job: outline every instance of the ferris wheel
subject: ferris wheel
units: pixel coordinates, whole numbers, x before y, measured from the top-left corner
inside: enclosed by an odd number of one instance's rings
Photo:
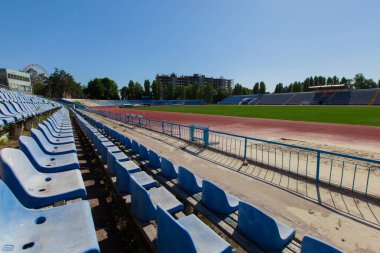
[[[24,72],[27,72],[31,74],[33,73],[34,75],[34,73],[41,74],[45,74],[43,75],[48,76],[48,71],[41,65],[39,64],[34,63],[26,65],[23,69]]]
[[[22,71],[30,74],[32,85],[34,85],[34,83],[43,83],[49,86],[49,95],[51,98],[51,92],[50,87],[46,82],[47,77],[48,79],[48,71],[42,65],[34,63],[33,63],[25,66]]]

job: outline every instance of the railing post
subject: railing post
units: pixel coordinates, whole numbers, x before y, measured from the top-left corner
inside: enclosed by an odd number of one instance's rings
[[[204,144],[207,148],[209,144],[209,130],[210,129],[206,128],[203,130]]]
[[[181,139],[181,125],[178,125],[178,130],[179,128],[178,132],[179,130],[179,139]]]
[[[319,184],[320,166],[320,151],[317,151],[317,158],[316,173],[316,184]]]
[[[248,165],[247,156],[247,142],[248,140],[245,136],[244,141],[244,154],[243,165]]]

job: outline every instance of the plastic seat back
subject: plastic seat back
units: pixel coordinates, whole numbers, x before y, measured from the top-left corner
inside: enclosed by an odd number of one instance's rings
[[[142,161],[149,160],[149,152],[148,150],[144,145],[140,144],[139,154],[140,156],[140,160]]]
[[[153,150],[149,150],[149,166],[153,168],[160,168],[161,166],[161,159],[159,155],[155,152]]]
[[[153,204],[149,196],[149,193],[131,177],[130,176],[130,181],[131,201],[131,205],[133,213],[140,219],[146,221],[148,221],[156,218],[156,209]]]
[[[2,228],[7,226],[5,224],[9,223],[9,222],[14,214],[18,209],[26,209],[18,200],[7,185],[1,179],[0,182],[0,208],[1,212],[0,219],[0,227]]]
[[[295,234],[293,229],[288,228],[293,231],[293,235],[288,238],[282,238],[280,234],[279,228],[275,220],[269,216],[259,209],[247,203],[241,201],[239,202],[238,223],[238,228],[251,240],[256,244],[267,250],[275,250],[280,251],[291,241]]]
[[[139,143],[134,140],[132,140],[132,146],[131,144],[132,152],[134,152],[135,154],[139,154],[140,150]]]
[[[344,253],[341,250],[331,245],[316,238],[309,236],[305,236],[302,241],[301,246],[301,253]]]
[[[199,186],[197,180],[194,174],[185,168],[181,166],[179,166],[178,175],[178,184],[180,188],[187,192],[187,193],[192,195],[202,191],[202,182]]]
[[[123,136],[121,140],[122,145],[124,145],[127,149],[128,147],[128,149],[132,147],[131,141],[128,137],[124,136]]]
[[[164,157],[162,157],[161,160],[161,172],[165,177],[165,178],[169,179],[173,179],[178,177],[178,175],[176,171],[175,172],[174,164],[170,161]]]
[[[229,205],[226,193],[220,188],[214,184],[207,180],[203,180],[202,189],[202,197],[201,201],[206,207],[215,212],[223,214],[228,214],[234,211],[235,210],[231,210],[230,205]]]
[[[19,139],[19,146],[21,151],[25,154],[35,167],[39,167],[40,165],[36,162],[39,161],[46,160],[47,156],[49,155],[45,154],[38,144],[32,137],[24,136],[20,136]]]
[[[28,184],[29,180],[33,180],[33,176],[40,173],[36,171],[31,163],[25,155],[21,150],[8,148],[5,148],[0,151],[0,173],[4,182],[6,183],[20,202],[25,203],[23,200],[28,201],[24,198],[29,194],[23,186]]]
[[[33,139],[38,140],[37,142],[39,143],[40,147],[42,146],[40,145],[53,145],[49,140],[40,130],[32,128],[31,131],[31,135]]]
[[[157,244],[158,252],[163,253],[181,252],[182,253],[197,253],[195,246],[191,237],[187,230],[180,224],[165,210],[164,210],[159,203],[157,206],[157,216],[156,220],[157,224]]]

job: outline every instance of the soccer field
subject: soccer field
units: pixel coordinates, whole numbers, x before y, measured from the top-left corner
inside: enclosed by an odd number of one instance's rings
[[[348,124],[374,126],[380,126],[380,106],[251,106],[217,105],[209,105],[207,106],[171,106],[149,107],[134,108],[134,109],[171,112],[190,113],[216,115],[247,117],[272,119],[287,120],[302,121],[315,122]]]

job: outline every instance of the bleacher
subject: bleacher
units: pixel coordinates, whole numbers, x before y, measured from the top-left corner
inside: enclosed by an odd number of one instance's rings
[[[312,104],[312,102],[314,99],[315,93],[313,92],[302,92],[300,93],[292,93],[295,95],[288,100],[286,104],[289,105],[297,105],[308,104]]]
[[[359,90],[354,91],[356,92],[351,92],[351,94],[349,102],[350,105],[368,105],[368,104],[374,95],[374,92],[376,92],[376,90],[370,89],[363,89]]]
[[[262,98],[256,105],[281,105],[288,101],[294,94],[292,93],[277,93],[279,94],[264,95]]]
[[[26,94],[16,91],[11,91],[0,87],[0,127],[9,124],[18,122],[22,122],[28,119],[30,119],[37,115],[39,115],[58,107],[59,104],[40,97],[30,95]]]
[[[260,105],[307,105],[305,104],[314,105],[371,105],[369,104],[380,105],[379,87],[374,89],[348,90],[341,90],[333,91],[335,90],[310,92],[288,93],[274,93],[270,94],[248,95],[232,95],[221,101],[219,104],[226,105],[237,105],[241,104]],[[249,101],[246,103],[242,103],[242,101]]]
[[[32,137],[20,136],[19,141],[20,149],[8,148],[1,149],[0,154],[0,248],[5,252],[100,252],[96,235],[89,202],[85,199],[87,195],[79,166],[69,114],[66,109],[61,108],[32,131]],[[51,102],[46,103],[39,98],[32,98],[28,96],[11,96],[7,90],[6,98],[11,99],[22,108],[29,108],[18,112],[24,117],[47,110],[46,106],[52,107]],[[41,105],[43,109],[37,111],[36,107]]]
[[[376,105],[380,105],[380,95],[378,95],[376,99],[375,99],[373,104]]]
[[[329,93],[328,92],[328,96],[324,96],[328,98],[326,98],[323,104],[328,105],[346,105],[350,104],[350,102],[351,92],[347,91],[337,91],[339,92]],[[368,105],[368,102],[367,103]]]
[[[240,104],[244,99],[254,100],[258,98],[258,95],[232,95],[219,102],[219,104],[228,105]]]
[[[75,110],[75,118],[84,134],[91,143],[106,171],[116,191],[125,202],[128,209],[149,242],[153,250],[161,253],[172,252],[233,252],[233,246],[214,231],[194,214],[184,213],[184,205],[190,205],[193,210],[200,213],[216,226],[223,227],[222,231],[240,246],[249,252],[342,252],[336,248],[311,236],[305,236],[301,244],[294,241],[295,235],[294,229],[274,219],[258,208],[230,194],[212,182],[201,178],[182,166],[174,164],[170,159],[161,156],[154,150],[147,147],[135,140],[101,123],[83,112]],[[117,121],[121,117],[116,112],[111,117]]]

